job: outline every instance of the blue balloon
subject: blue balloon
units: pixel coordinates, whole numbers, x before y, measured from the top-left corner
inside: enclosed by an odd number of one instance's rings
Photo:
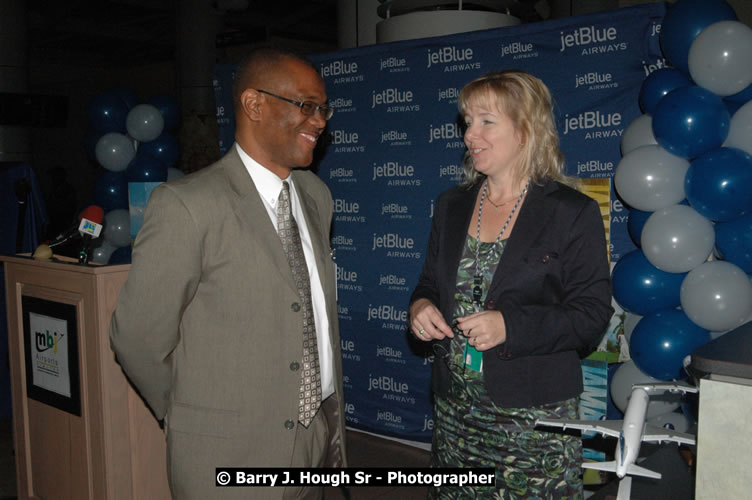
[[[130,264],[132,259],[132,249],[131,245],[121,247],[117,248],[111,255],[107,263],[111,265],[126,264]]]
[[[645,113],[652,115],[658,102],[666,95],[673,90],[679,88],[693,85],[691,79],[675,68],[662,68],[652,72],[642,83],[639,95],[639,102],[640,106]]]
[[[715,225],[716,238],[715,243],[718,255],[721,259],[732,263],[738,266],[746,273],[752,273],[752,213],[740,218],[725,222],[720,222]]]
[[[139,100],[137,96],[134,91],[128,88],[124,87],[116,87],[109,90],[108,89],[108,93],[116,96],[123,100],[129,110],[138,104],[139,104]]]
[[[178,125],[180,121],[180,114],[178,102],[172,95],[152,95],[147,101],[147,103],[152,105],[158,109],[162,115],[164,120],[164,128],[167,130],[174,130]]]
[[[128,188],[126,178],[123,172],[115,172],[108,170],[104,170],[95,181],[94,194],[95,203],[101,207],[106,212],[116,209],[129,209],[128,196]]]
[[[746,88],[739,92],[735,94],[724,97],[724,100],[728,101],[742,104],[742,105],[752,99],[752,83],[746,87]]]
[[[720,97],[701,87],[693,86],[679,88],[670,92],[657,103],[652,120],[653,133],[658,143],[672,154],[685,158],[694,158],[705,152],[720,147],[728,135],[730,124],[730,115]]]
[[[139,144],[139,152],[148,154],[164,163],[168,167],[172,167],[176,162],[179,156],[179,144],[177,139],[172,135],[167,132],[164,132],[154,140]]]
[[[704,28],[718,21],[727,20],[738,20],[732,7],[722,0],[680,0],[668,9],[661,26],[660,41],[663,53],[674,66],[689,75],[688,60],[689,51],[693,42]]]
[[[680,290],[682,282],[687,273],[671,273],[659,270],[650,263],[642,251],[638,249],[630,252],[622,256],[615,265],[612,273],[613,289],[613,297],[621,307],[627,311],[644,316],[662,310],[678,307],[680,303]]]
[[[752,155],[736,148],[722,147],[704,154],[692,161],[685,177],[685,192],[691,206],[700,214],[713,221],[728,221],[752,212]]]
[[[140,147],[135,157],[130,163],[126,169],[127,182],[164,182],[167,178],[167,166],[159,160],[147,153],[141,151]]]
[[[105,93],[96,96],[90,100],[87,109],[89,120],[94,129],[101,134],[111,132],[126,133],[126,117],[128,113],[128,108],[124,101],[119,97],[113,94]]]
[[[642,318],[635,327],[630,340],[630,354],[638,368],[645,373],[655,378],[662,380],[684,379],[687,375],[683,368],[683,359],[698,347],[705,344],[711,340],[710,333],[692,322],[682,310],[672,309],[657,312]]]
[[[649,217],[653,212],[642,211],[635,209],[630,209],[628,215],[628,225],[627,225],[629,234],[636,246],[641,247],[641,234],[645,223]]]

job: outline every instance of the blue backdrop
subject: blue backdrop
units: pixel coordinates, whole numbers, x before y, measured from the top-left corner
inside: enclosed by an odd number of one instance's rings
[[[493,70],[520,68],[535,74],[549,86],[555,98],[558,127],[570,176],[611,178],[620,159],[620,140],[629,123],[641,114],[637,99],[642,82],[651,71],[666,66],[659,45],[660,24],[665,12],[665,4],[650,4],[585,16],[486,31],[378,45],[319,55],[313,58],[325,80],[330,103],[336,110],[328,126],[330,142],[316,167],[320,176],[331,188],[335,206],[332,246],[336,253],[340,322],[344,362],[347,422],[352,427],[384,435],[419,441],[429,441],[433,424],[429,384],[431,356],[411,340],[406,328],[408,299],[422,266],[436,195],[459,182],[464,148],[456,103],[460,90],[469,80]],[[233,143],[234,123],[231,94],[233,66],[217,66],[215,85],[222,152]],[[627,232],[627,211],[611,191],[610,245],[612,262],[635,248]]]

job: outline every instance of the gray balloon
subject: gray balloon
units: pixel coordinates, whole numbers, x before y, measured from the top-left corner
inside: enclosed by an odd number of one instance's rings
[[[730,95],[740,92],[752,83],[752,29],[740,21],[724,20],[712,24],[704,28],[692,43],[688,55],[688,67],[690,75],[697,85],[703,87],[721,97]]]
[[[130,215],[128,210],[122,209],[117,209],[109,211],[105,216],[104,235],[105,241],[109,243],[117,248],[130,245],[131,244],[130,231]]]
[[[637,384],[663,383],[664,381],[654,378],[640,370],[632,360],[625,362],[618,368],[615,371],[610,384],[610,392],[613,403],[620,411],[625,412],[631,395],[632,385]],[[662,395],[652,396],[648,405],[647,418],[652,418],[673,411],[679,407],[681,402],[681,395],[667,393]]]
[[[623,134],[621,144],[621,154],[625,155],[641,146],[658,144],[654,136],[652,129],[652,117],[648,114],[643,114],[631,122]]]
[[[725,147],[732,147],[740,149],[752,155],[752,142],[750,139],[752,136],[752,101],[748,101],[735,112],[730,121],[729,133],[727,138],[723,145]]]
[[[100,137],[95,146],[95,156],[100,165],[109,171],[117,172],[125,170],[135,155],[135,150],[131,139],[124,135],[116,132],[111,132]]]
[[[164,120],[162,114],[155,106],[148,104],[140,104],[135,106],[131,109],[126,117],[126,128],[130,136],[140,142],[148,142],[154,140],[160,135],[164,127]]]
[[[707,260],[713,250],[715,239],[715,235],[712,223],[692,208],[685,205],[675,205],[655,211],[645,222],[641,235],[642,249],[648,261],[660,270],[673,273],[681,273],[690,271]]]
[[[637,148],[624,156],[617,166],[614,179],[614,184],[618,193],[627,204],[639,210],[651,212],[679,203],[685,198],[684,185],[685,175],[690,165],[687,160],[671,154],[659,145],[646,145]]]
[[[680,289],[680,299],[682,308],[691,321],[705,329],[716,331],[727,330],[744,324],[752,313],[752,283],[742,269],[732,263],[723,261],[710,261],[702,264],[690,271],[683,281]]]
[[[116,247],[104,240],[98,247],[92,249],[91,254],[91,261],[101,264],[107,264],[111,255],[116,249]]]

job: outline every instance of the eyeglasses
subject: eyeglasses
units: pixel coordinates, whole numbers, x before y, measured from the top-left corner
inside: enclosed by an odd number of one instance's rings
[[[312,101],[304,101],[302,102],[280,96],[262,89],[256,89],[257,92],[263,93],[295,105],[299,107],[301,112],[305,115],[310,116],[317,112],[320,113],[323,118],[328,121],[332,117],[334,110],[333,108],[326,104],[318,104]]]

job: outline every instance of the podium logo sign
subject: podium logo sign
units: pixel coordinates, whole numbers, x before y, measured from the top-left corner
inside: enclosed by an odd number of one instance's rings
[[[30,328],[35,340],[34,357],[32,361],[33,384],[44,389],[54,392],[67,397],[71,397],[71,392],[68,361],[67,321],[35,313],[29,313]]]

